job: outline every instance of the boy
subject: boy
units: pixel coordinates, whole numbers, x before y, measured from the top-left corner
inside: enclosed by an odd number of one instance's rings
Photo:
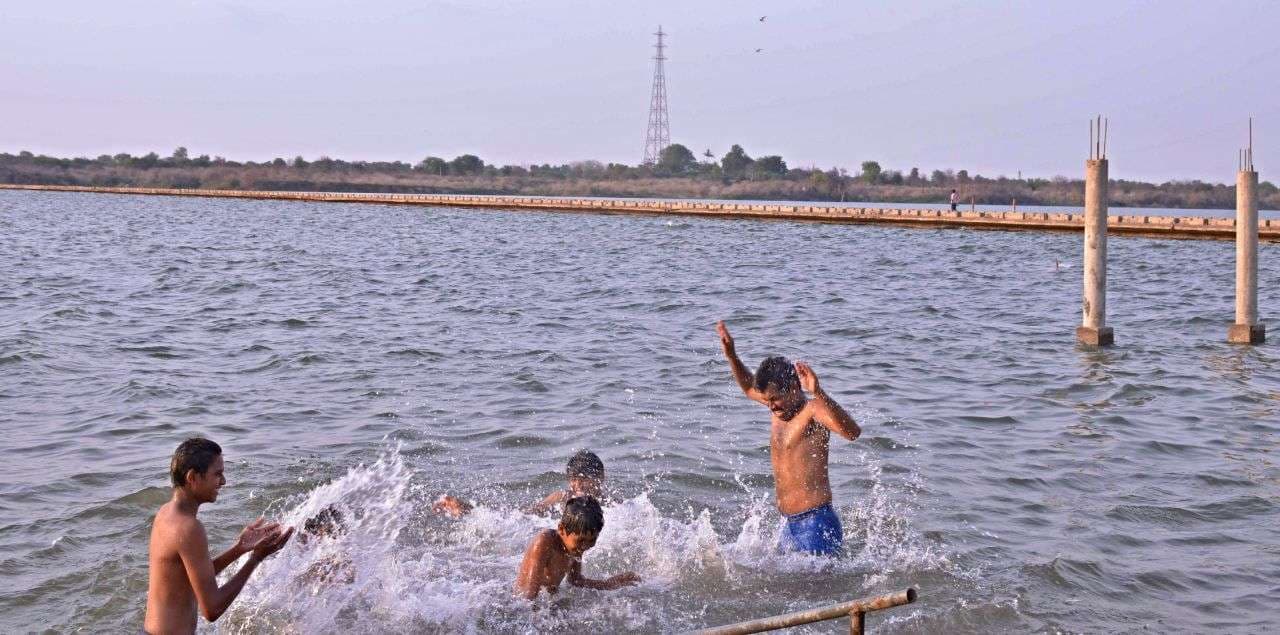
[[[835,555],[842,545],[843,535],[839,519],[833,508],[828,469],[830,432],[834,432],[852,442],[862,431],[849,414],[822,390],[812,369],[803,362],[793,364],[783,357],[773,356],[765,358],[754,377],[737,356],[734,342],[724,322],[719,321],[717,327],[724,355],[739,386],[748,397],[768,407],[772,414],[770,448],[778,508],[787,520],[780,539],[780,548],[785,551],[802,552],[818,555]],[[813,398],[805,398],[806,390]]]
[[[304,548],[311,547],[319,548],[324,541],[340,539],[348,530],[344,516],[335,504],[331,504],[305,521],[299,538]],[[302,579],[323,583],[331,583],[340,582],[348,584],[354,583],[356,574],[351,558],[344,553],[332,553],[321,557],[304,572]]]
[[[583,554],[593,547],[604,524],[602,509],[596,500],[588,496],[572,497],[563,503],[564,511],[557,530],[541,530],[531,542],[520,566],[515,584],[515,594],[531,601],[544,589],[550,594],[556,593],[562,580],[567,576],[571,585],[601,590],[611,590],[638,583],[640,578],[633,572],[620,574],[604,580],[585,579],[581,571]]]
[[[585,449],[578,452],[570,458],[566,467],[566,475],[568,479],[568,489],[553,492],[540,501],[525,508],[526,512],[538,515],[547,514],[568,499],[580,496],[601,497],[605,474],[603,462],[595,453]],[[450,495],[444,495],[432,506],[435,512],[459,518],[472,510],[474,505]]]
[[[284,530],[277,524],[259,519],[245,527],[232,547],[216,558],[210,559],[206,531],[197,516],[200,505],[215,502],[221,487],[226,484],[221,448],[214,442],[201,438],[190,438],[179,445],[171,460],[170,475],[174,486],[171,500],[160,508],[154,521],[149,548],[149,583],[144,628],[147,633],[194,633],[197,625],[197,609],[210,622],[217,620],[230,606],[260,562],[283,547],[293,533],[293,529]],[[247,552],[251,555],[246,562],[222,587],[217,584],[216,575]]]

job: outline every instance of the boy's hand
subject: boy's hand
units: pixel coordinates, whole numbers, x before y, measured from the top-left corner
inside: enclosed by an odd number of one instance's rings
[[[735,346],[734,341],[727,328],[724,321],[722,320],[717,322],[717,332],[720,338],[723,350],[725,354],[730,356],[735,354]]]
[[[264,518],[260,517],[245,527],[240,533],[235,544],[235,549],[242,554],[252,551],[265,541],[271,538],[279,531],[279,523],[267,523]]]
[[[608,579],[607,583],[614,589],[638,584],[641,580],[640,576],[633,572],[628,572],[622,574],[616,575]]]
[[[253,550],[253,557],[261,561],[278,551],[285,545],[294,533],[294,528],[291,527],[282,532],[277,524],[270,537],[260,542]]]
[[[806,362],[797,361],[795,366],[802,390],[814,395],[819,389],[819,384],[818,379],[810,366]]]

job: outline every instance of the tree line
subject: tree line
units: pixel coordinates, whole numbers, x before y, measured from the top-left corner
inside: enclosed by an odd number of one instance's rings
[[[301,156],[259,162],[230,160],[220,156],[192,155],[182,146],[168,156],[120,154],[70,158],[36,155],[28,151],[0,154],[0,182],[8,183],[232,189],[405,192],[628,196],[887,202],[944,202],[954,188],[965,203],[1039,205],[1082,205],[1084,184],[1081,179],[987,177],[962,170],[885,169],[875,160],[862,161],[856,173],[841,168],[791,167],[780,155],[751,156],[737,143],[718,159],[709,149],[697,156],[685,145],[673,144],[664,149],[654,164],[631,165],[590,160],[554,165],[492,165],[472,153],[448,159],[430,155],[415,163],[400,161],[349,161],[322,156],[310,161]],[[1171,181],[1159,184],[1113,179],[1111,189],[1112,205],[1137,207],[1234,208],[1234,186],[1198,181]],[[1269,181],[1259,187],[1260,204],[1267,209],[1280,209],[1280,191]]]

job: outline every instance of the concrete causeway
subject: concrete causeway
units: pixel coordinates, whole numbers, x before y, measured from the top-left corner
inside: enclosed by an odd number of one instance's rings
[[[267,191],[0,184],[0,189],[123,194],[292,200],[326,202],[370,203],[513,209],[533,209],[571,212],[706,216],[733,218],[757,218],[850,223],[872,223],[935,227],[959,227],[977,229],[1083,232],[1085,215],[1081,212],[1059,213],[1006,211],[958,211],[911,208],[865,208],[789,202],[743,203],[670,199],[593,198],[491,195],[405,194]],[[1236,236],[1236,218],[1183,217],[1133,214],[1109,216],[1107,230],[1111,233],[1164,238],[1234,240]],[[1259,220],[1259,240],[1280,243],[1280,219]]]

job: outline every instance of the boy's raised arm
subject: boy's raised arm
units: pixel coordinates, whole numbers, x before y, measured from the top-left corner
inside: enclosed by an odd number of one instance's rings
[[[857,439],[861,432],[860,428],[851,416],[833,399],[823,391],[812,368],[806,362],[797,362],[795,366],[802,389],[811,394],[814,416],[817,421],[833,432],[851,441]]]
[[[179,553],[196,598],[200,612],[208,622],[216,621],[231,605],[259,563],[265,558],[281,548],[292,535],[293,529],[282,532],[277,529],[271,536],[257,544],[247,562],[221,588],[217,584],[214,562],[209,558],[207,536],[199,522],[193,522],[188,526],[181,528],[179,540]]]
[[[725,357],[729,363],[732,373],[741,390],[750,398],[763,403],[763,399],[754,388],[754,376],[738,357],[736,353],[735,343],[724,322],[725,321],[717,321],[717,330]]]
[[[523,510],[527,513],[538,515],[544,515],[555,509],[557,505],[561,504],[565,500],[566,496],[565,491],[555,491],[545,497],[541,500],[528,506]]]

